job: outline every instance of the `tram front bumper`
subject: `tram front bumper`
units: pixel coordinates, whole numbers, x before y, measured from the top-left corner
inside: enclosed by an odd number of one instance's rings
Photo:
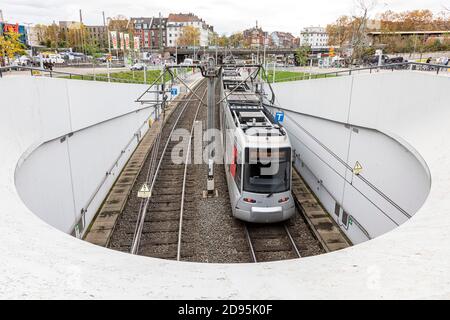
[[[235,216],[237,218],[248,222],[261,223],[274,223],[284,221],[290,219],[295,213],[295,205],[290,206],[286,206],[268,207],[252,207],[250,211],[240,209],[236,209]]]

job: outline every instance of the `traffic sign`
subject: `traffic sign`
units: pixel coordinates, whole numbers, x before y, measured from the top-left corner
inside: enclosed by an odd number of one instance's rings
[[[171,94],[172,96],[176,96],[178,93],[178,88],[172,88],[171,90]]]
[[[363,170],[363,168],[361,164],[357,161],[354,167],[353,172],[356,175],[360,175]]]
[[[138,193],[138,198],[140,198],[147,199],[151,197],[151,193],[148,185],[146,184],[144,184]]]
[[[329,57],[335,57],[335,51],[334,47],[331,47],[329,50]]]
[[[275,120],[279,123],[285,122],[284,121],[284,116],[285,118],[284,112],[277,112],[275,118]]]

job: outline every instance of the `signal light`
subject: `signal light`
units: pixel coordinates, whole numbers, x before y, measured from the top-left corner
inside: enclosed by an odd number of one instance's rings
[[[289,201],[290,198],[288,197],[284,197],[286,198],[282,198],[277,202],[279,203],[282,204],[280,203],[285,203]]]
[[[244,198],[243,201],[248,203],[252,203],[252,204],[256,203],[256,200],[249,198]]]

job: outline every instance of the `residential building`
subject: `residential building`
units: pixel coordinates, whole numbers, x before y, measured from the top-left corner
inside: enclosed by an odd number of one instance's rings
[[[205,21],[192,13],[184,14],[180,13],[178,14],[170,14],[168,18],[167,29],[167,47],[173,47],[178,46],[178,39],[181,37],[184,27],[191,26],[197,28],[200,32],[200,41],[199,46],[205,47],[209,45],[209,41],[213,34],[214,30],[213,26],[208,25]]]
[[[272,46],[274,47],[281,48],[294,48],[295,46],[295,40],[296,38],[291,34],[292,33],[275,31],[276,32],[271,33],[270,37],[272,42]]]
[[[36,47],[40,46],[43,38],[43,35],[40,29],[34,26],[30,26],[27,31],[28,31],[27,41],[29,46],[32,47]]]
[[[308,27],[303,29],[301,33],[300,40],[300,44],[303,46],[310,46],[313,48],[318,48],[327,47],[328,43],[329,37],[324,27]]]
[[[255,48],[264,47],[264,44],[268,45],[269,43],[269,36],[268,32],[264,32],[261,27],[258,26],[258,23],[256,23],[256,26],[250,29],[243,31],[244,42],[249,46],[252,48]]]
[[[131,18],[130,21],[135,36],[140,38],[140,46],[142,51],[157,50],[163,49],[167,44],[167,28],[168,18],[142,17],[140,18]]]
[[[98,44],[99,48],[104,49],[108,47],[108,40],[107,27],[103,26],[85,26],[86,29],[91,43]]]

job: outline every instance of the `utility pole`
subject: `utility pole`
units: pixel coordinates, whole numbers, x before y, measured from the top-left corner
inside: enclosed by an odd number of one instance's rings
[[[111,55],[111,41],[109,29],[109,26],[106,25],[105,11],[102,12],[104,28],[107,34],[108,47],[108,51],[109,55],[107,59],[106,58],[107,68],[107,72],[108,82],[110,82],[110,66],[111,62],[110,60],[112,56]]]
[[[110,37],[109,26],[107,26],[106,21],[105,13],[103,10],[102,14],[103,18],[103,23],[105,30],[107,34],[108,47],[108,51],[111,56],[111,41]]]
[[[159,50],[160,48],[162,54],[163,51],[163,43],[162,26],[162,15],[160,11],[159,16]]]
[[[3,10],[1,8],[0,11],[0,22],[4,22]]]
[[[79,12],[80,20],[80,40],[83,53],[85,53],[84,41],[83,28],[83,20],[82,11],[80,8]]]
[[[33,47],[32,42],[30,36],[31,31],[31,27],[32,23],[25,23],[23,24],[27,26],[26,37],[28,44],[30,47],[31,52],[31,56],[33,56]]]
[[[194,47],[193,60],[196,60],[196,40],[194,35]]]

